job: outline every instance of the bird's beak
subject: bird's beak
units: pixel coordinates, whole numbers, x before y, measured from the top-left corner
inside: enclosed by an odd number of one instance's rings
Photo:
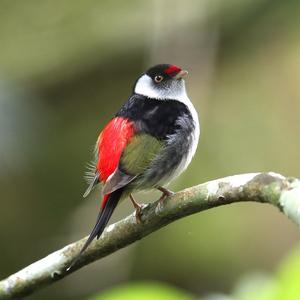
[[[174,78],[179,80],[180,79],[184,78],[188,75],[188,71],[184,70],[181,70],[181,71],[177,73],[174,77]]]

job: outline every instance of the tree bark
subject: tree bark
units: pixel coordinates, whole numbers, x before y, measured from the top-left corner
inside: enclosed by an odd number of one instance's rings
[[[144,206],[142,210],[141,223],[137,223],[134,213],[122,220],[107,227],[99,240],[95,240],[83,254],[77,263],[68,272],[67,269],[80,250],[87,237],[69,245],[28,266],[0,282],[0,299],[14,299],[26,296],[41,288],[61,279],[84,266],[104,257],[142,238],[176,220],[198,212],[222,205],[244,201],[252,201],[272,204],[298,225],[300,225],[300,180],[293,178],[288,178],[270,171],[269,173],[253,173],[237,175],[211,181],[181,191],[169,197],[163,202],[155,202]]]

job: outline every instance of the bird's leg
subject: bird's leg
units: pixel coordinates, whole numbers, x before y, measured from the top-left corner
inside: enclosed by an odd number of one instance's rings
[[[160,186],[159,186],[156,188],[164,194],[164,195],[168,197],[173,195],[176,194],[172,191],[164,187]]]
[[[157,189],[163,193],[161,197],[160,197],[158,201],[161,202],[163,202],[165,199],[166,198],[171,196],[175,194],[174,192],[164,187],[160,186],[158,186]]]
[[[130,196],[129,196],[132,203],[135,209],[136,221],[137,223],[141,223],[142,222],[141,219],[141,215],[142,205],[141,205],[135,201],[135,200],[132,195],[131,193]]]

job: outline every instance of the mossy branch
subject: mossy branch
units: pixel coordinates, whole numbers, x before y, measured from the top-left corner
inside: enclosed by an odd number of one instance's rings
[[[26,296],[41,288],[61,279],[84,266],[110,254],[146,236],[164,226],[176,220],[195,213],[225,204],[244,201],[252,201],[271,204],[275,206],[298,225],[300,225],[300,180],[293,178],[287,178],[279,174],[271,173],[254,173],[231,176],[201,184],[181,191],[166,199],[163,203],[157,202],[144,206],[142,213],[142,223],[137,224],[134,213],[122,220],[107,227],[100,239],[93,242],[75,266],[68,273],[67,268],[78,253],[86,239],[85,238],[69,245],[30,265],[0,282],[0,299],[13,299]]]

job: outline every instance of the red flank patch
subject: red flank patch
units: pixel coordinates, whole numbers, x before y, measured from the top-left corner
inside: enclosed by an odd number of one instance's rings
[[[97,169],[100,175],[101,182],[106,182],[109,176],[115,171],[118,166],[121,155],[124,149],[133,135],[134,135],[134,131],[133,124],[130,120],[120,117],[116,117],[109,122],[105,127],[99,136],[98,149],[99,156],[98,158]]]

